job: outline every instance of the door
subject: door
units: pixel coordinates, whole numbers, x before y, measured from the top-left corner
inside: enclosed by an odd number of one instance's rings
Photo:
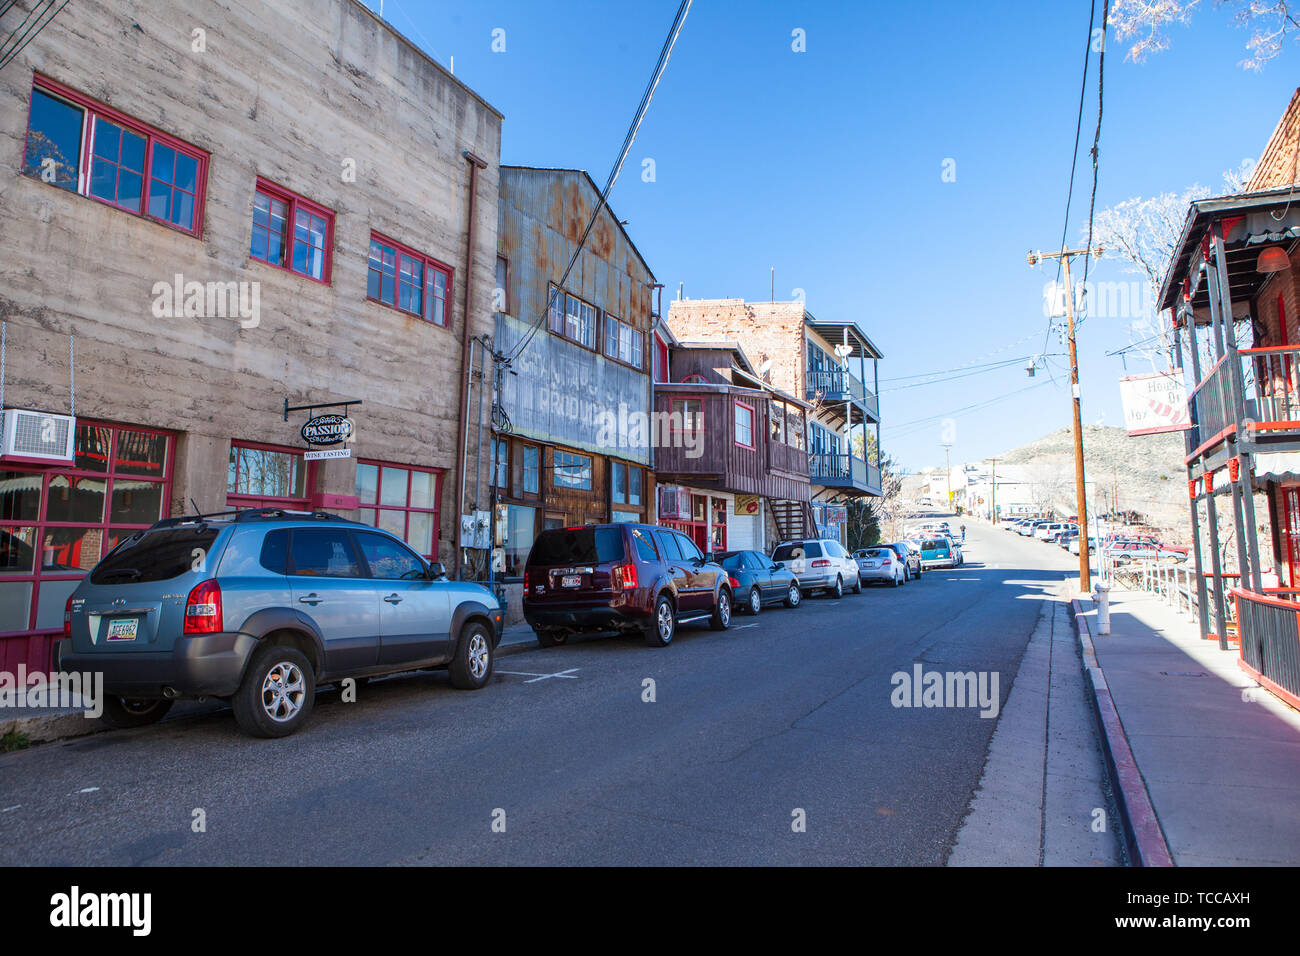
[[[374,582],[365,576],[348,531],[342,528],[294,529],[291,533],[288,569],[293,606],[315,623],[324,640],[325,670],[331,673],[343,673],[377,664],[379,648],[379,596]]]
[[[743,554],[743,563],[746,569],[749,570],[759,588],[764,600],[771,600],[783,591],[779,583],[774,584],[772,574],[770,570],[772,562],[756,552],[748,551]]]
[[[1287,564],[1288,575],[1287,582],[1288,586],[1293,588],[1300,587],[1297,583],[1300,579],[1300,485],[1283,488],[1283,520],[1282,535],[1284,558]]]
[[[450,653],[450,602],[445,583],[427,579],[425,563],[415,552],[393,538],[376,532],[355,532],[355,538],[379,597],[379,663],[395,665],[447,658]]]
[[[717,576],[717,571],[704,563],[705,559],[703,553],[692,540],[679,532],[675,532],[684,559],[683,564],[686,576],[691,610],[698,612],[703,611],[713,611],[713,589]]]
[[[678,611],[690,611],[691,594],[685,559],[684,560],[679,543],[683,537],[669,530],[654,530],[654,537],[660,554],[677,593]]]

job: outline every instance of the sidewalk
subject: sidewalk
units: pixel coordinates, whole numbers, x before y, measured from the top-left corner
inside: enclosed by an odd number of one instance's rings
[[[64,709],[46,708],[12,707],[0,709],[0,739],[9,734],[21,735],[31,744],[78,737],[99,732],[107,729],[99,720],[87,718],[83,709],[68,708]],[[526,624],[520,623],[505,628],[496,652],[496,659],[538,648],[534,633]],[[226,706],[222,701],[179,701],[165,717],[164,722],[193,716],[221,709]]]
[[[1087,597],[1074,601],[1086,668],[1095,660],[1091,674],[1102,728],[1108,740],[1115,779],[1140,859],[1148,865],[1278,865],[1300,864],[1300,816],[1293,810],[1300,800],[1300,714],[1257,686],[1237,665],[1237,651],[1220,651],[1216,643],[1200,640],[1195,622],[1148,593],[1114,590],[1110,595],[1111,634],[1098,636],[1095,609]]]

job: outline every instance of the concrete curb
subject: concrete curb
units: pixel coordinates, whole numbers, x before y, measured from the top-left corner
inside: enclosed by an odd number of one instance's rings
[[[0,737],[12,732],[24,734],[32,744],[46,743],[98,733],[109,729],[98,720],[85,717],[83,711],[51,710],[27,716],[7,718],[0,716]],[[519,629],[515,634],[505,633],[494,654],[497,659],[539,649],[531,629]]]
[[[1142,776],[1136,762],[1102,670],[1097,659],[1088,616],[1079,598],[1072,598],[1071,605],[1075,630],[1080,643],[1084,669],[1092,694],[1091,698],[1099,725],[1107,769],[1110,775],[1123,820],[1126,843],[1132,860],[1143,867],[1173,867],[1174,863]]]

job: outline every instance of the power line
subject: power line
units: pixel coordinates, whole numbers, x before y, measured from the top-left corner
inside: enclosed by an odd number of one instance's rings
[[[898,428],[929,425],[947,418],[955,417],[988,407],[998,402],[1033,389],[1042,387],[1051,383],[1042,381],[1031,385],[1023,387],[993,398],[956,409],[912,421],[882,426],[882,432]],[[904,437],[918,429],[914,429],[899,435],[892,436],[892,438]]]
[[[578,261],[579,256],[600,213],[606,207],[609,194],[619,175],[650,105],[690,8],[692,0],[682,0],[671,28],[662,48],[655,67],[632,122],[629,127],[619,155],[610,173],[600,198],[554,291],[548,296],[546,305],[533,325],[504,359],[507,364],[522,353],[545,323],[570,274]]]
[[[926,381],[917,382],[880,389],[880,394],[903,390],[942,384],[981,374],[1002,370],[1034,357],[1026,355],[982,366],[978,366],[961,370],[949,370],[961,374],[950,374],[940,378],[932,378]]]
[[[15,59],[20,52],[50,23],[67,4],[68,0],[63,0],[55,7],[56,0],[39,0],[23,20],[0,46],[0,70]],[[20,37],[18,34],[26,28]]]
[[[1088,229],[1088,239],[1085,247],[1084,264],[1084,288],[1086,286],[1091,258],[1096,191],[1098,178],[1099,144],[1103,112],[1105,35],[1108,22],[1110,0],[1105,0],[1103,14],[1103,41],[1099,55],[1098,78],[1098,111],[1093,146],[1091,151],[1093,174],[1093,178],[1089,210]]]

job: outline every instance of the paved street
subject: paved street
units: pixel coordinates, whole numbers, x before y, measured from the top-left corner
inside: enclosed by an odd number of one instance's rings
[[[593,639],[501,658],[493,685],[478,693],[454,691],[443,673],[400,676],[361,688],[359,703],[343,704],[332,687],[319,695],[315,717],[302,733],[279,741],[241,737],[226,710],[135,731],[105,733],[0,757],[0,864],[540,864],[944,864],[980,783],[997,720],[980,718],[978,708],[895,708],[891,674],[923,670],[997,672],[1000,704],[1005,704],[1030,636],[1042,626],[1044,601],[1074,562],[1061,550],[972,522],[966,567],[933,572],[899,590],[878,589],[737,618],[726,634],[690,625],[664,650],[651,649],[630,638]],[[195,809],[204,810],[206,833],[191,832]],[[795,810],[806,813],[806,832],[794,832]],[[643,701],[645,679],[654,680],[655,702]]]

